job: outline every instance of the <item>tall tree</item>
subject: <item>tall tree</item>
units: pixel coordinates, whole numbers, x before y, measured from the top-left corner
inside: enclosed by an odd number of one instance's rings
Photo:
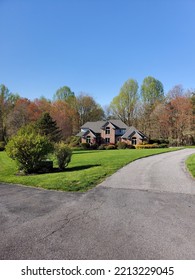
[[[54,121],[48,112],[45,112],[41,117],[41,118],[37,120],[36,125],[37,128],[40,134],[43,135],[47,136],[49,140],[53,142],[57,142],[61,140],[61,132],[58,127],[56,121]]]
[[[169,112],[169,125],[171,133],[170,135],[171,139],[175,140],[177,144],[185,144],[184,142],[190,138],[192,137],[191,132],[193,118],[192,111],[193,111],[192,104],[190,98],[183,96],[177,96],[168,103],[167,105]]]
[[[14,106],[20,95],[11,93],[8,88],[4,85],[2,85],[4,84],[0,85],[0,141],[5,141],[6,135],[6,123],[8,115],[10,111]]]
[[[80,126],[84,124],[85,122],[90,121],[95,121],[102,120],[104,117],[104,112],[100,105],[96,103],[94,99],[90,96],[86,94],[82,93],[76,98],[77,113],[78,111],[79,119],[79,124]]]
[[[62,133],[62,139],[65,140],[69,137],[75,133],[74,128],[75,123],[76,113],[75,109],[70,106],[66,101],[59,100],[54,102],[53,101],[51,108],[51,115],[53,119],[57,122],[57,125],[60,129]]]
[[[115,116],[119,118],[128,125],[130,126],[130,125],[134,124],[136,116],[136,105],[138,101],[139,98],[138,93],[138,84],[136,80],[130,79],[128,79],[121,88],[118,96],[114,97],[110,105],[112,111]]]
[[[158,104],[163,102],[165,98],[164,97],[164,93],[163,84],[158,80],[153,77],[149,76],[144,79],[142,84],[141,86],[141,90],[142,104],[143,102],[142,109],[142,118],[144,121],[144,131],[149,138],[151,138],[153,133],[153,120],[151,116],[155,108]]]
[[[176,85],[170,90],[169,91],[167,94],[167,99],[170,100],[175,98],[178,97],[184,96],[185,92],[184,94],[184,90],[182,85],[178,84],[179,85]]]
[[[59,100],[66,101],[70,101],[73,97],[74,99],[75,95],[68,86],[64,86],[60,88],[59,88],[54,95],[54,101]]]
[[[34,101],[35,104],[42,113],[46,112],[50,112],[52,103],[51,102],[50,100],[45,98],[46,97],[39,97],[41,98],[36,98]]]
[[[158,80],[153,77],[149,76],[143,80],[143,82],[141,88],[141,95],[144,103],[148,105],[155,105],[155,103],[162,102],[164,99],[164,93],[163,84]]]
[[[7,127],[7,131],[8,137],[12,136],[12,135],[17,133],[17,132],[21,127],[26,125],[32,122],[34,122],[41,116],[41,112],[37,105],[33,102],[26,98],[19,98],[16,102],[14,107],[13,108],[9,113],[7,117],[7,122],[6,120]]]

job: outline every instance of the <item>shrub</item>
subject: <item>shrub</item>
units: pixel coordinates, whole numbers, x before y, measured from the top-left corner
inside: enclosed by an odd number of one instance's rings
[[[163,144],[159,144],[158,147],[159,148],[168,148],[168,144],[164,143]]]
[[[71,136],[67,138],[65,142],[67,144],[71,147],[78,147],[80,144],[80,137],[76,136]]]
[[[99,147],[98,146],[97,143],[93,143],[95,144],[91,144],[90,149],[95,150]]]
[[[120,149],[126,149],[127,148],[127,144],[124,142],[120,142],[117,144],[117,148]]]
[[[41,167],[41,163],[46,157],[48,153],[52,152],[53,148],[53,146],[46,136],[42,136],[38,134],[37,133],[33,126],[27,126],[21,129],[20,129],[18,133],[10,140],[6,146],[6,151],[9,157],[10,157],[16,161],[20,170],[24,171],[24,173],[30,173],[37,172],[39,171]]]
[[[5,147],[5,142],[4,141],[0,141],[0,151],[4,151]]]
[[[90,144],[88,143],[81,143],[81,146],[83,150],[86,150],[90,148]]]
[[[62,142],[55,144],[55,154],[57,158],[58,165],[60,170],[64,170],[68,165],[71,160],[72,152],[72,151],[68,145],[63,142]]]
[[[135,149],[135,146],[133,145],[127,145],[127,148],[130,149]]]
[[[143,145],[139,144],[141,145],[135,145],[135,148],[138,149],[147,149],[158,148],[158,145],[156,144],[147,144]]]
[[[109,150],[116,149],[116,146],[114,145],[108,145],[104,147],[106,148],[104,149]]]
[[[166,139],[150,139],[148,144],[159,144],[157,145],[163,144],[167,144],[170,142]]]
[[[40,166],[39,173],[43,173],[52,172],[53,168],[53,161],[47,160],[43,160],[42,162],[41,160]]]
[[[102,144],[98,147],[98,150],[105,150],[105,146],[106,145]]]

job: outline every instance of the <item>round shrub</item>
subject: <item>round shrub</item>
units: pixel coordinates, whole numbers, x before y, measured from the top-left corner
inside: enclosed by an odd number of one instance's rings
[[[105,146],[106,145],[102,144],[98,147],[98,150],[105,150]]]
[[[168,144],[164,143],[160,144],[159,143],[158,148],[168,148]]]
[[[62,142],[55,144],[55,154],[57,159],[58,165],[60,170],[64,170],[68,165],[71,160],[72,152],[72,151],[68,146],[68,145],[63,142]]]
[[[120,149],[126,149],[127,148],[127,144],[124,142],[120,142],[117,144],[117,148]]]
[[[47,137],[39,135],[36,131],[32,126],[27,126],[23,128],[7,143],[6,147],[6,151],[9,157],[10,157],[17,162],[19,169],[20,170],[21,170],[25,173],[31,173],[38,172],[41,168],[41,164],[48,154],[49,153],[53,151],[53,146]]]
[[[116,149],[116,146],[114,145],[109,145],[105,146],[106,151],[107,150],[111,150]]]
[[[81,146],[83,150],[86,150],[90,148],[90,144],[88,143],[81,143]]]
[[[135,146],[133,145],[128,145],[127,148],[130,149],[135,149]]]
[[[91,144],[90,149],[95,150],[99,147],[98,146],[97,143],[93,143],[95,144]]]

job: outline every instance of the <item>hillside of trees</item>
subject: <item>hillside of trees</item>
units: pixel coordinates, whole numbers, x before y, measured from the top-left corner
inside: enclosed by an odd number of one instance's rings
[[[114,97],[109,106],[105,110],[96,102],[92,96],[82,93],[76,96],[69,87],[65,86],[58,89],[54,95],[53,100],[46,99],[45,97],[38,98],[33,101],[10,92],[8,88],[4,85],[0,85],[0,142],[7,142],[22,127],[31,123],[37,123],[45,113],[49,113],[53,121],[55,121],[61,133],[61,139],[65,141],[71,136],[76,134],[80,130],[80,126],[86,122],[112,118],[118,118],[125,122],[129,126],[133,125],[147,135],[150,139],[159,140],[166,140],[172,145],[195,144],[195,90],[184,90],[181,85],[174,86],[169,92],[165,94],[163,84],[155,78],[149,76],[144,79],[140,87],[135,79],[130,79],[124,83],[118,95]]]

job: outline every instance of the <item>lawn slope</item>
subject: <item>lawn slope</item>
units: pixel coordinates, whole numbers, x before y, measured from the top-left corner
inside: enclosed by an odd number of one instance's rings
[[[173,149],[168,148],[168,149],[131,150],[129,149],[122,150],[84,151],[80,151],[74,152],[72,158],[71,162],[64,172],[60,172],[45,174],[22,176],[16,175],[17,169],[15,162],[9,158],[5,152],[0,152],[0,182],[13,183],[44,188],[47,189],[59,190],[68,191],[85,191],[93,187],[104,180],[108,176],[112,174],[119,169],[129,163],[135,160],[140,158],[165,152],[169,152],[177,149]]]
[[[193,154],[187,158],[186,163],[188,169],[194,178],[195,176],[195,154]]]

